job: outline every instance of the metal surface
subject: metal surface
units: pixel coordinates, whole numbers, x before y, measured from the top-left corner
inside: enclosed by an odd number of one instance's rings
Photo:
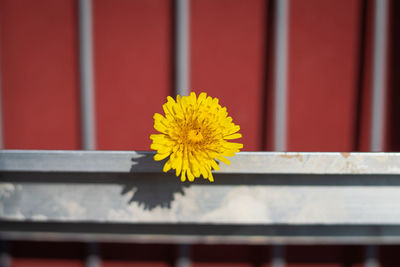
[[[285,265],[285,259],[284,250],[284,246],[280,245],[274,245],[272,248],[271,267],[284,267]]]
[[[216,173],[251,174],[400,174],[400,153],[372,153],[306,152],[241,152],[229,159],[232,165],[220,164],[221,170]],[[157,162],[153,160],[154,152],[138,151],[100,151],[24,150],[1,150],[0,155],[0,171],[5,172],[80,172],[103,173],[153,173],[162,172],[162,166],[165,162]]]
[[[9,254],[7,253],[9,252],[3,252],[1,253],[0,254],[0,267],[7,267],[11,266],[11,258]]]
[[[274,115],[274,151],[286,151],[287,147],[287,110],[288,94],[287,83],[288,69],[287,65],[288,55],[288,43],[289,0],[277,0],[273,2],[275,7],[274,14],[274,23],[275,27],[274,32],[275,36],[274,38],[275,42],[274,46],[275,62],[274,92],[275,97],[274,102],[275,106]],[[283,267],[285,260],[282,251],[284,250],[284,246],[274,246],[271,265],[273,267]]]
[[[161,173],[161,164],[153,162],[151,152],[83,151],[15,151],[5,150],[0,152],[0,239],[30,239],[113,240],[143,242],[168,242],[190,244],[194,242],[211,243],[270,243],[274,244],[291,243],[351,243],[364,242],[372,244],[400,242],[400,167],[400,153],[290,153],[242,152],[232,159],[232,165],[224,167],[222,173],[214,173],[215,183],[200,178],[193,183],[182,183],[172,174]]]
[[[371,136],[371,147],[372,151],[382,151],[384,148],[385,120],[386,96],[386,83],[387,75],[386,71],[387,59],[387,42],[388,20],[388,0],[375,0],[374,19],[374,35],[373,58],[373,65],[372,78],[373,82],[372,109]]]
[[[97,243],[96,243],[91,242],[87,244],[87,252],[85,264],[86,267],[100,267],[101,265],[101,260],[99,254],[99,247]]]
[[[388,224],[393,225],[400,224],[400,206],[400,189],[397,177],[371,177],[367,179],[363,177],[339,177],[335,176],[310,178],[303,176],[278,176],[268,177],[245,175],[215,175],[216,183],[200,182],[193,184],[181,184],[173,175],[115,175],[109,176],[75,177],[71,174],[54,177],[43,175],[36,175],[37,182],[31,182],[30,177],[13,174],[2,174],[0,201],[0,219],[16,221],[43,221],[64,222],[62,221],[125,223],[175,223],[198,224],[265,224],[269,225],[278,224],[300,225],[307,224]]]
[[[175,79],[176,93],[182,96],[189,94],[190,78],[190,0],[175,0],[176,13],[175,24],[175,34],[176,38],[175,43]]]
[[[190,0],[175,0],[176,15],[175,18],[175,89],[175,95],[186,96],[184,95],[189,95],[190,90],[189,85],[190,87]],[[190,250],[190,245],[180,244],[178,253],[175,264],[176,267],[191,267],[191,261],[189,252]]]
[[[178,251],[176,260],[175,265],[177,267],[190,267],[191,265],[191,256],[190,249],[191,249],[190,245],[188,245],[182,244],[178,246]]]
[[[0,241],[0,267],[7,267],[11,266],[11,258],[9,254],[9,249],[8,242],[6,241]]]
[[[287,78],[288,66],[287,68],[288,52],[288,40],[289,0],[279,0],[274,2],[276,7],[275,12],[275,76],[274,80],[275,100],[274,137],[274,144],[275,142],[274,150],[279,151],[284,151],[288,148],[286,147],[287,131],[287,100],[288,102]]]
[[[386,103],[386,83],[387,75],[386,71],[387,59],[387,43],[388,21],[388,4],[387,0],[375,0],[374,17],[374,35],[373,58],[372,82],[373,82],[372,88],[373,92],[372,99],[372,104],[371,111],[372,109],[371,128],[371,136],[370,151],[384,151],[385,135]],[[366,248],[364,267],[375,267],[380,266],[377,251],[377,246],[371,245]]]
[[[237,225],[195,224],[121,224],[99,223],[75,223],[27,222],[23,223],[13,222],[0,222],[0,237],[9,240],[30,240],[37,241],[41,240],[56,241],[77,241],[86,242],[94,240],[104,242],[119,242],[189,244],[292,244],[308,245],[313,244],[389,244],[400,244],[400,226],[380,225]]]
[[[93,56],[93,44],[92,40],[93,36],[92,25],[92,0],[79,0],[79,36],[80,58],[80,75],[81,97],[81,118],[82,140],[82,149],[96,149],[95,129],[94,86]]]
[[[382,266],[379,264],[378,255],[378,247],[374,245],[368,245],[370,246],[366,246],[366,250],[365,255],[366,253],[366,259],[364,265],[366,267],[377,267]]]

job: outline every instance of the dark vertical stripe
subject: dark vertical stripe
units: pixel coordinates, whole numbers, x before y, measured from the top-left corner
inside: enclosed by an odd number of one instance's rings
[[[361,4],[361,9],[359,33],[360,33],[359,42],[359,58],[358,73],[357,90],[357,94],[355,100],[355,109],[356,115],[354,125],[354,136],[353,151],[361,151],[361,129],[362,105],[365,95],[365,70],[366,58],[367,24],[367,16],[368,4],[369,0],[363,0]]]

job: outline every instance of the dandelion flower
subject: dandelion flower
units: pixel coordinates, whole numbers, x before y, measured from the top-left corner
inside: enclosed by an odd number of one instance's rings
[[[167,103],[163,104],[164,116],[155,112],[154,117],[154,128],[162,134],[151,134],[152,144],[150,149],[157,150],[154,160],[159,161],[169,157],[168,161],[164,165],[163,171],[166,172],[172,169],[176,169],[176,176],[181,175],[181,181],[185,181],[187,176],[189,181],[193,181],[201,175],[212,182],[214,180],[210,169],[219,170],[219,166],[215,160],[221,161],[229,165],[230,161],[224,157],[231,157],[243,147],[243,144],[230,142],[228,140],[240,138],[242,135],[239,133],[240,127],[232,122],[232,118],[228,116],[227,109],[219,105],[219,99],[208,96],[208,98],[206,93],[201,93],[197,98],[195,93],[191,92],[190,96],[177,96],[176,101],[171,97],[167,97]]]

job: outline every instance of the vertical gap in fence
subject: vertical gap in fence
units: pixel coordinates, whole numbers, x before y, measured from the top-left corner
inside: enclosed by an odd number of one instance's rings
[[[265,65],[264,88],[261,103],[263,115],[259,117],[262,119],[260,123],[261,127],[261,146],[262,150],[271,150],[273,147],[273,130],[274,128],[272,123],[273,107],[273,94],[272,90],[273,68],[274,55],[273,55],[274,18],[274,0],[269,0],[265,6],[266,10],[265,15],[266,19],[264,20],[266,33],[264,37],[264,41],[265,45],[264,49],[265,53]]]
[[[388,111],[389,113],[387,127],[386,144],[389,151],[397,152],[400,151],[400,123],[399,125],[400,117],[400,110],[399,106],[400,94],[400,48],[399,50],[400,44],[400,1],[390,1],[389,27],[390,31],[388,34],[388,65],[389,69],[388,74],[388,97],[386,98],[388,101],[387,106],[389,107]]]
[[[364,100],[365,94],[365,79],[366,53],[366,49],[368,21],[367,13],[369,8],[368,4],[369,0],[362,0],[360,6],[360,24],[359,29],[360,33],[359,40],[359,50],[358,54],[359,58],[358,65],[357,89],[355,107],[355,116],[353,140],[353,151],[362,151],[361,138],[362,111],[362,105]]]

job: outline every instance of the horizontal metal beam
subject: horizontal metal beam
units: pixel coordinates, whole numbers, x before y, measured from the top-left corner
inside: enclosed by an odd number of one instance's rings
[[[232,165],[220,164],[221,170],[217,173],[258,174],[400,174],[400,153],[346,153],[332,152],[326,153],[304,152],[240,152],[234,157],[230,159]],[[144,172],[153,173],[162,172],[162,166],[164,162],[157,162],[153,160],[154,152],[138,151],[90,151],[14,150],[0,150],[0,172],[82,172],[105,173],[140,173]]]
[[[0,151],[0,238],[11,239],[48,239],[93,241],[112,240],[142,242],[213,243],[305,243],[400,243],[400,212],[400,167],[400,153],[285,153],[243,152],[233,158],[231,167],[221,164],[222,172],[214,173],[215,183],[202,179],[198,179],[193,183],[181,183],[175,175],[162,173],[160,163],[154,163],[151,152],[73,151]]]
[[[59,223],[31,222],[27,223],[1,222],[0,238],[8,240],[59,241],[74,241],[89,242],[93,241],[104,242],[164,243],[173,244],[277,244],[299,244],[304,245],[317,244],[400,244],[400,226],[358,225],[273,225],[269,226],[261,225],[243,225],[189,224],[140,224],[80,223]]]

